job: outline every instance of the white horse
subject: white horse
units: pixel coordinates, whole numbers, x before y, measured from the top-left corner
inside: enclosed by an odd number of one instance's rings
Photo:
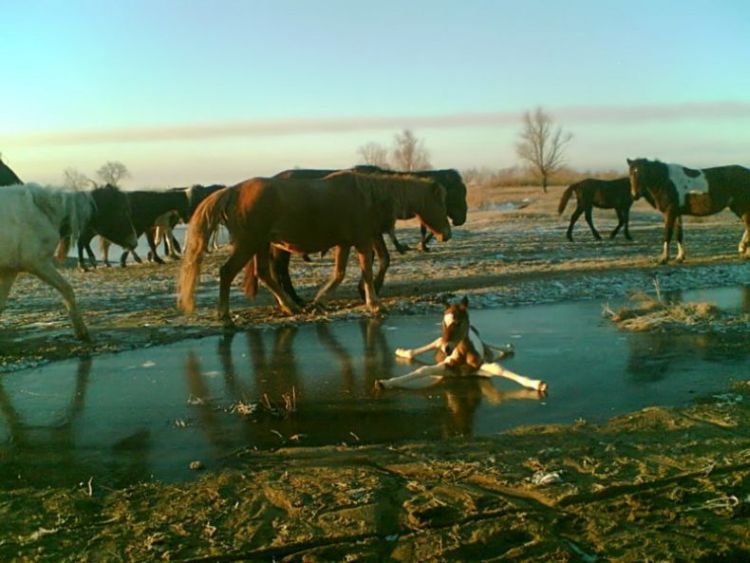
[[[117,188],[108,186],[84,192],[42,187],[35,184],[23,184],[0,188],[0,314],[4,309],[12,286],[20,272],[25,272],[36,276],[59,291],[62,295],[73,325],[76,337],[82,340],[89,340],[88,331],[76,304],[75,296],[71,286],[56,269],[54,259],[55,249],[62,236],[75,238],[92,220],[105,226],[106,236],[127,247],[135,247],[137,242],[126,198]]]

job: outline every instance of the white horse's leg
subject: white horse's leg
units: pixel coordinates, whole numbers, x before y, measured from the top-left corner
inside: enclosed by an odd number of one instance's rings
[[[746,228],[744,232],[740,242],[738,248],[740,255],[744,256],[746,252],[748,247],[748,243],[750,243],[750,229]]]
[[[519,384],[524,387],[535,390],[539,392],[546,392],[547,388],[547,384],[543,381],[529,378],[515,373],[502,367],[499,363],[484,363],[480,368],[477,375],[497,376],[509,379]]]
[[[438,349],[442,342],[442,338],[439,337],[433,341],[421,347],[410,349],[396,348],[395,355],[402,358],[411,359],[421,354],[429,351]]]
[[[479,387],[483,397],[491,404],[498,404],[510,400],[539,400],[539,395],[538,391],[529,389],[516,389],[508,391],[502,391],[494,387],[490,380],[486,379],[479,380]]]
[[[17,272],[3,271],[5,272],[0,272],[0,314],[4,310],[10,291],[15,280],[17,276]]]
[[[51,262],[47,262],[36,267],[31,273],[35,275],[59,291],[62,295],[69,313],[74,329],[77,338],[81,340],[90,340],[88,331],[77,307],[73,290],[69,283],[64,279]]]
[[[375,384],[380,387],[388,389],[395,388],[418,389],[425,388],[439,383],[443,378],[445,374],[445,367],[443,363],[439,364],[424,366],[404,375],[384,380],[377,380]]]

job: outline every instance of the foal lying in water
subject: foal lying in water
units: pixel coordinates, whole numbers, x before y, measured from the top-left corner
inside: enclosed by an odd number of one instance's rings
[[[423,366],[405,375],[385,380],[377,380],[377,386],[384,388],[423,388],[440,382],[445,376],[456,375],[463,376],[504,377],[518,383],[524,387],[545,393],[548,385],[541,380],[531,379],[514,373],[502,367],[497,361],[511,354],[512,350],[509,346],[503,347],[491,345],[481,340],[478,331],[470,324],[468,312],[468,300],[465,296],[459,304],[446,304],[442,325],[442,336],[424,346],[413,349],[396,349],[396,355],[403,358],[412,359],[425,352],[436,350],[437,364]]]

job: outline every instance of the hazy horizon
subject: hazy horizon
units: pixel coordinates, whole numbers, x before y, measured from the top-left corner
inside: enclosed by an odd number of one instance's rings
[[[229,183],[294,167],[347,167],[360,161],[356,149],[371,141],[390,147],[395,134],[408,127],[425,143],[435,167],[470,168],[505,168],[519,164],[514,148],[522,113],[540,105],[574,136],[567,152],[569,166],[586,170],[625,170],[625,157],[645,156],[697,167],[734,163],[750,165],[750,77],[742,71],[750,57],[745,28],[750,19],[750,5],[743,2],[615,2],[573,1],[561,7],[537,0],[520,5],[504,1],[377,3],[277,1],[135,1],[126,3],[54,0],[10,5],[4,8],[5,36],[0,49],[10,81],[0,96],[3,114],[0,147],[4,159],[24,180],[58,184],[68,166],[90,175],[107,160],[120,160],[133,174],[125,186]]]

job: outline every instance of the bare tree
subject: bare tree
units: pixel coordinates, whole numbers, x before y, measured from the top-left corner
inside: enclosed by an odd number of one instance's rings
[[[364,164],[372,165],[387,169],[390,167],[387,156],[388,152],[387,148],[376,142],[369,142],[364,145],[360,146],[357,151],[361,157]]]
[[[64,170],[64,183],[65,187],[75,190],[79,190],[96,184],[95,182],[83,173],[74,168],[71,167]]]
[[[395,146],[393,150],[393,161],[395,168],[406,171],[413,171],[431,169],[432,165],[429,160],[429,153],[424,146],[424,141],[417,139],[412,131],[408,129],[404,129],[401,133],[396,134],[394,138]]]
[[[97,176],[101,179],[103,183],[115,186],[119,186],[120,180],[127,178],[131,176],[126,166],[122,162],[116,161],[108,161],[96,171]]]
[[[564,149],[572,138],[572,134],[564,131],[560,126],[555,127],[553,117],[538,106],[533,112],[528,111],[523,114],[523,128],[519,134],[520,139],[516,146],[517,156],[527,162],[529,166],[541,179],[543,189],[546,193],[550,175],[560,169],[564,163]]]

